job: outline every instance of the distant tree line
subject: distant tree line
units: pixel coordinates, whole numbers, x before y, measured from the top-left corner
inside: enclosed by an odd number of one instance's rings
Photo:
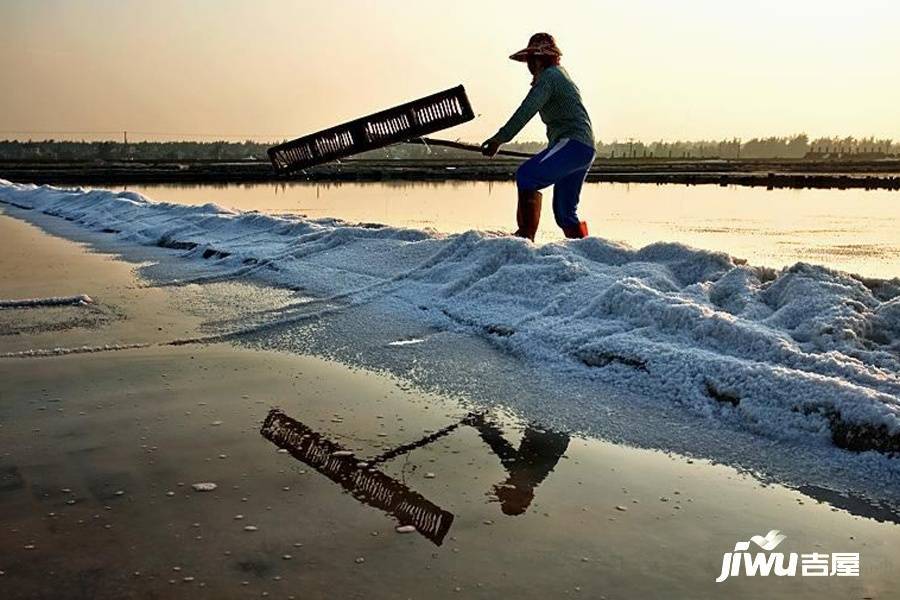
[[[272,144],[253,141],[235,142],[218,141],[210,142],[183,141],[177,142],[141,142],[129,143],[109,141],[60,141],[56,140],[26,141],[5,140],[0,142],[0,160],[15,161],[138,161],[171,160],[268,161],[266,151]],[[441,147],[429,147],[407,144],[399,144],[361,154],[360,158],[381,159],[405,159],[471,157],[472,153]],[[522,151],[536,152],[544,147],[535,141],[508,145]]]
[[[596,143],[598,157],[616,159],[732,159],[873,158],[900,156],[900,145],[889,139],[863,138],[822,138],[811,140],[804,134],[785,137],[719,140],[645,142],[633,140]],[[218,141],[208,142],[185,141],[171,142],[58,141],[54,140],[32,141],[0,140],[0,161],[139,161],[170,160],[267,161],[266,149],[272,144],[253,141],[235,142]],[[447,148],[400,144],[364,153],[359,157],[387,159],[453,158],[472,157],[471,153]],[[510,143],[505,148],[536,153],[546,145],[538,142]]]
[[[208,142],[182,141],[154,142],[146,141],[131,143],[108,141],[59,141],[55,140],[33,141],[18,141],[6,140],[0,142],[0,160],[120,161],[137,160],[267,160],[266,149],[271,145],[253,141],[235,142],[218,141]]]
[[[786,137],[755,138],[744,141],[739,139],[723,140],[680,141],[670,142],[661,141],[648,143],[631,140],[597,144],[598,156],[608,158],[691,158],[760,159],[845,158],[849,157],[876,158],[900,155],[900,146],[890,139],[862,138],[819,138],[811,141],[805,133]]]

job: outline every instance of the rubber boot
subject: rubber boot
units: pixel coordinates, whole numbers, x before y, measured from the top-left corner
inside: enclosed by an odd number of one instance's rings
[[[566,238],[573,239],[580,239],[588,237],[588,233],[587,222],[582,221],[576,226],[563,228],[563,232]]]
[[[527,191],[519,190],[517,210],[517,222],[518,228],[514,235],[518,237],[528,238],[533,242],[539,225],[542,203],[542,194],[538,191]]]

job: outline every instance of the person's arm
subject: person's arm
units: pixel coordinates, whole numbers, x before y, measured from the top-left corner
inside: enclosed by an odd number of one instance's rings
[[[550,97],[552,91],[553,79],[551,73],[545,72],[535,83],[519,107],[504,126],[494,135],[492,139],[502,144],[511,141],[546,103]]]

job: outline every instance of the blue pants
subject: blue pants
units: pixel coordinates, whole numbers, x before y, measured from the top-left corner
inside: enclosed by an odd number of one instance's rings
[[[551,147],[540,152],[520,165],[516,174],[516,180],[519,191],[536,191],[554,184],[553,199],[553,210],[556,222],[560,228],[578,227],[579,223],[577,211],[582,185],[596,153],[593,148],[579,141],[564,138]]]

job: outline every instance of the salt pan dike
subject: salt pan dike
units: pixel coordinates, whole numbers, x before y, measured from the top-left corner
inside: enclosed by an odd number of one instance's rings
[[[827,446],[842,454],[863,453],[896,476],[900,466],[900,280],[872,280],[802,262],[781,270],[751,266],[724,254],[664,242],[637,249],[597,238],[536,246],[519,239],[478,231],[455,235],[329,220],[229,211],[213,204],[189,206],[155,202],[136,193],[22,185],[0,180],[0,203],[59,217],[126,242],[172,248],[200,266],[209,280],[243,276],[301,289],[313,298],[239,323],[229,335],[233,338],[277,328],[303,319],[323,318],[352,306],[385,306],[384,322],[374,321],[357,333],[365,337],[393,318],[421,322],[423,326],[478,335],[526,363],[570,381],[594,383],[645,397],[664,408],[687,412],[697,419],[752,435],[762,443],[797,442]],[[578,405],[576,421],[587,424],[605,415],[602,398],[593,406]],[[546,400],[566,413],[566,396]]]

